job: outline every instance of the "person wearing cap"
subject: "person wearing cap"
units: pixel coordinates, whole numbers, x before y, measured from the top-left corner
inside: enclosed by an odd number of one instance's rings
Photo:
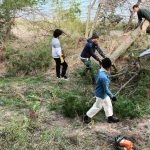
[[[134,5],[133,7],[133,11],[136,12],[137,12],[138,19],[138,23],[136,27],[137,27],[141,24],[142,20],[142,18],[144,18],[150,22],[150,10],[142,8],[138,8],[140,7],[138,5]]]
[[[83,75],[84,77],[89,70],[92,78],[93,85],[94,83],[95,85],[96,80],[95,78],[93,69],[92,64],[90,58],[91,56],[96,60],[100,62],[100,60],[98,56],[96,56],[95,51],[97,50],[100,55],[104,58],[105,58],[105,55],[98,45],[99,37],[96,33],[94,33],[91,38],[90,37],[87,41],[87,43],[83,49],[80,56],[82,62],[85,64],[86,68],[83,72],[82,75],[82,77]]]
[[[63,32],[59,29],[56,29],[53,34],[54,38],[52,40],[52,44],[51,42],[52,46],[52,56],[54,59],[56,63],[56,74],[57,78],[68,79],[68,76],[67,78],[66,73],[68,65],[64,59],[63,56],[62,51],[59,40],[60,39]],[[62,65],[62,71],[60,75],[60,69]]]
[[[105,114],[108,119],[108,123],[115,123],[119,121],[119,120],[120,119],[113,117],[113,109],[111,100],[114,101],[116,101],[117,100],[115,96],[113,95],[109,89],[109,85],[110,81],[108,75],[108,71],[112,64],[111,60],[108,58],[104,58],[101,62],[102,65],[98,72],[98,76],[96,81],[95,92],[96,101],[93,105],[87,112],[83,119],[85,123],[89,123],[91,122],[91,118],[99,112],[102,108],[102,107],[104,108]]]

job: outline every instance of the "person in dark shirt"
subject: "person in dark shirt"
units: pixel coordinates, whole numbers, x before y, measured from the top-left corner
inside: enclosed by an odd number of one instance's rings
[[[150,22],[150,10],[146,9],[142,8],[144,9],[140,8],[139,7],[138,5],[134,5],[133,7],[133,11],[136,12],[137,12],[138,18],[138,22],[137,27],[141,24],[142,20],[142,18],[144,18]]]
[[[95,84],[96,80],[95,78],[93,69],[91,60],[90,59],[91,56],[96,60],[100,62],[100,61],[99,57],[95,54],[96,49],[100,55],[104,58],[105,58],[105,55],[98,45],[99,37],[96,33],[94,33],[91,38],[90,37],[87,41],[87,43],[83,49],[83,50],[80,56],[82,62],[85,64],[86,68],[82,74],[84,76],[86,75],[87,71],[91,71],[90,72],[92,79],[93,84]]]

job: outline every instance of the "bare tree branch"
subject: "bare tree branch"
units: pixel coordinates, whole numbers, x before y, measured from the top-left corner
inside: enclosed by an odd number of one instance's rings
[[[92,36],[93,32],[94,29],[98,19],[101,9],[101,8],[103,4],[104,0],[100,1],[100,2],[98,6],[98,8],[95,15],[92,25],[89,36]]]
[[[131,79],[130,77],[130,80],[129,80],[119,89],[115,95],[116,97],[124,87],[137,76],[137,73],[133,75]]]
[[[91,12],[92,9],[96,1],[97,0],[93,0],[92,4],[88,6],[88,11],[86,23],[86,27],[85,34],[85,38],[88,38],[89,27],[89,23]]]

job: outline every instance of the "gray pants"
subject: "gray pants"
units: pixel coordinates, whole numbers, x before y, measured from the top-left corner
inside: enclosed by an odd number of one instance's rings
[[[83,73],[85,76],[87,72],[90,71],[90,74],[93,82],[97,81],[96,80],[94,75],[94,71],[91,60],[88,58],[81,58],[81,60],[84,64],[86,67],[86,68]]]

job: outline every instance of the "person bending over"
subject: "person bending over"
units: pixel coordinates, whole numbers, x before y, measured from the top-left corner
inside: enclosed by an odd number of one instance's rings
[[[142,18],[143,18],[149,21],[150,23],[150,10],[142,8],[138,8],[140,7],[138,5],[134,5],[133,7],[133,11],[136,12],[137,12],[138,19],[138,23],[136,27],[138,27],[142,22]]]
[[[87,41],[87,43],[83,49],[80,56],[82,62],[85,64],[86,68],[83,72],[82,75],[83,76],[85,76],[88,71],[90,71],[91,76],[93,84],[95,84],[96,80],[94,74],[94,72],[91,60],[90,59],[91,56],[96,60],[100,62],[100,60],[98,56],[96,56],[95,51],[97,50],[100,55],[104,58],[105,58],[105,55],[98,45],[99,37],[96,33],[94,33],[91,38],[90,37]]]

